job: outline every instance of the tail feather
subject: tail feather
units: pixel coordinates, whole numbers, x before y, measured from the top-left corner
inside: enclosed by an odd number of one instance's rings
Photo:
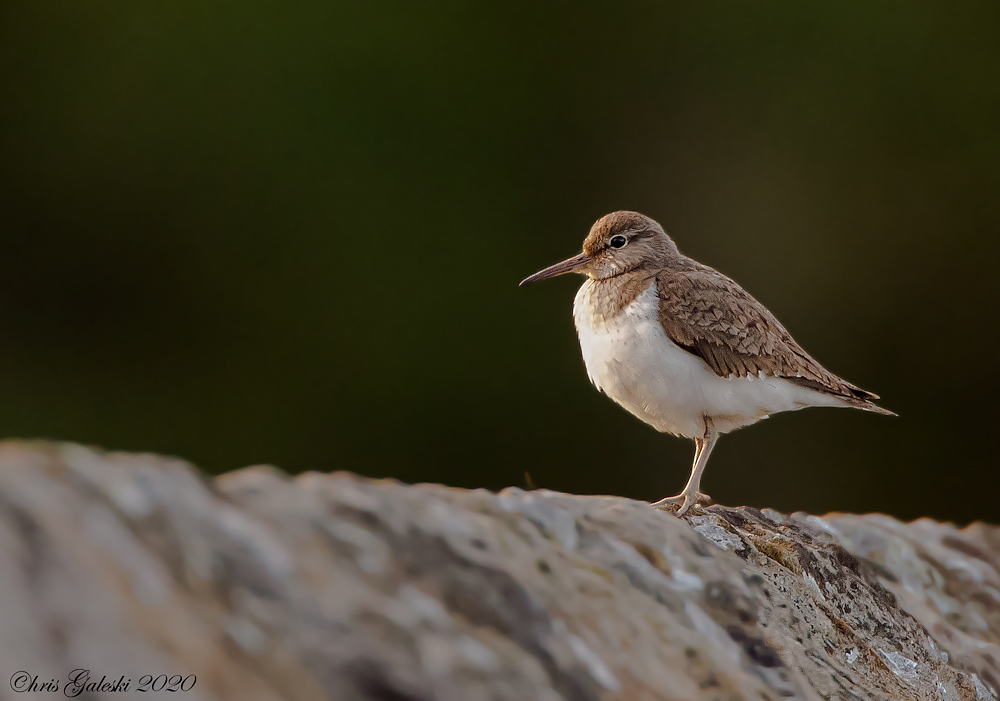
[[[843,398],[846,404],[851,407],[879,414],[891,416],[898,416],[898,414],[879,406],[868,400],[847,398]]]
[[[874,393],[857,387],[845,382],[846,390],[853,396],[858,399],[872,401],[880,399],[879,395]]]
[[[875,404],[873,400],[880,399],[877,394],[864,390],[838,378],[834,378],[840,381],[840,386],[833,387],[810,378],[793,378],[789,377],[788,380],[835,398],[841,400],[846,406],[884,415],[897,416],[894,412],[883,408]]]

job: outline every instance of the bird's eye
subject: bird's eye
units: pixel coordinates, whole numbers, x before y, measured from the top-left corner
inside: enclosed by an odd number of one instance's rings
[[[621,248],[625,246],[627,241],[626,237],[622,235],[614,235],[609,241],[609,245],[614,248]]]

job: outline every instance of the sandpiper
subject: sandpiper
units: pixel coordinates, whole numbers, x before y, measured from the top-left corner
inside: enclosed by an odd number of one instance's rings
[[[572,272],[588,276],[574,299],[574,318],[589,379],[622,407],[660,431],[695,439],[695,455],[690,477],[681,494],[655,502],[654,507],[685,513],[694,503],[711,501],[700,489],[700,480],[718,436],[766,418],[769,414],[815,406],[850,407],[888,415],[895,414],[872,403],[879,397],[848,382],[826,370],[804,350],[768,310],[730,278],[681,254],[673,241],[656,221],[633,211],[617,211],[598,220],[584,241],[582,253],[526,278],[521,285]]]

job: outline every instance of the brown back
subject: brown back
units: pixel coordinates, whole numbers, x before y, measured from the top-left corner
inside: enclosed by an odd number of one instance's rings
[[[766,308],[732,280],[711,268],[682,256],[678,265],[664,269],[657,277],[661,322],[668,336],[679,346],[701,358],[721,377],[758,375],[781,377],[824,393],[838,396],[861,408],[888,413],[870,403],[879,397],[830,373],[801,348],[788,332]]]

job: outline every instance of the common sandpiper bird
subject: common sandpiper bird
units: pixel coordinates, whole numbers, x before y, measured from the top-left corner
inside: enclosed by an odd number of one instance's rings
[[[574,300],[574,318],[589,379],[622,407],[660,431],[695,439],[695,455],[690,477],[681,494],[655,502],[654,507],[685,513],[694,503],[711,501],[700,489],[701,477],[719,435],[754,423],[774,413],[814,406],[850,407],[888,415],[895,414],[872,403],[879,397],[830,373],[808,354],[766,308],[730,278],[681,254],[673,241],[656,221],[634,211],[616,211],[598,220],[584,241],[582,253],[527,277],[521,285],[572,272],[588,276]]]

